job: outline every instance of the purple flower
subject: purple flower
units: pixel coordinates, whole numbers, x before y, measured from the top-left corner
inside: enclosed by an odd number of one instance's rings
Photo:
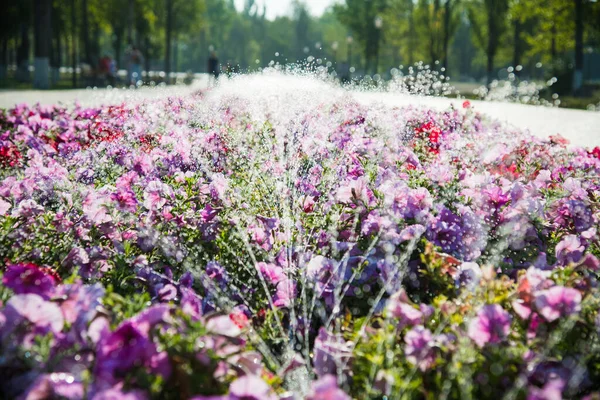
[[[408,361],[417,366],[421,371],[425,371],[434,365],[437,355],[434,346],[434,339],[430,330],[425,328],[422,326],[417,326],[406,333],[404,340],[406,344],[405,353]]]
[[[578,290],[561,286],[555,286],[549,289],[545,290],[538,293],[535,298],[535,304],[538,311],[547,321],[551,322],[561,317],[568,316],[579,312],[581,308],[580,305],[582,299],[581,294]]]
[[[330,374],[336,374],[339,368],[345,369],[348,365],[350,359],[352,355],[350,343],[346,342],[340,334],[329,333],[324,327],[321,327],[315,340],[314,349],[313,362],[316,374],[321,377]]]
[[[562,241],[557,244],[555,251],[556,257],[558,261],[561,265],[566,265],[570,263],[575,263],[581,260],[585,247],[581,243],[579,239],[576,235],[567,235]]]
[[[407,326],[412,326],[423,323],[423,313],[411,304],[403,289],[390,297],[386,307],[391,316],[399,320],[399,328],[401,329]]]
[[[211,261],[206,265],[205,272],[207,277],[214,281],[218,284],[223,284],[227,282],[228,278],[227,272],[224,267],[222,267],[219,263],[215,261]]]
[[[127,392],[123,392],[118,386],[113,388],[107,389],[97,393],[90,400],[145,400],[149,398],[143,391],[139,390],[135,390]]]
[[[317,381],[313,382],[310,393],[306,398],[306,400],[350,400],[350,397],[342,390],[338,387],[336,379],[334,375],[328,374],[323,376]]]
[[[274,394],[270,386],[259,377],[252,375],[245,375],[232,382],[230,386],[230,400],[274,400],[277,398]]]
[[[53,373],[49,374],[44,374],[39,376],[20,398],[21,400],[52,399],[57,398],[71,400],[76,400],[84,398],[84,385],[80,382],[76,382],[73,375],[66,373]]]
[[[438,215],[438,216],[434,218],[427,232],[428,239],[432,241],[446,252],[453,253],[460,249],[463,233],[460,217],[452,213],[451,211],[444,207]]]
[[[487,305],[482,308],[471,322],[468,329],[468,335],[480,348],[488,344],[494,344],[499,343],[506,338],[510,330],[511,316],[499,305],[495,304],[493,305]]]
[[[37,294],[21,294],[10,298],[1,314],[4,318],[4,324],[0,326],[0,338],[4,339],[15,331],[21,333],[20,328],[27,328],[26,335],[20,338],[27,346],[33,341],[34,335],[44,335],[48,333],[58,334],[63,328],[64,324],[64,318],[60,309],[57,304],[45,300]]]
[[[27,263],[21,264],[11,264],[7,265],[2,281],[5,286],[13,290],[17,294],[25,294],[29,293],[36,294],[45,299],[50,298],[56,286],[56,280],[54,276],[48,273],[41,268],[34,264]]]

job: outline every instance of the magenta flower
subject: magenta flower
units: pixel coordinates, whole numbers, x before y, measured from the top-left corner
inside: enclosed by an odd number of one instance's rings
[[[350,397],[342,390],[338,387],[336,379],[334,375],[328,374],[323,376],[317,381],[313,382],[310,393],[306,398],[306,400],[350,400]]]
[[[580,304],[582,299],[581,294],[578,290],[561,286],[555,286],[550,289],[544,290],[538,293],[535,298],[535,304],[538,311],[549,323],[559,318],[571,315],[579,312],[581,308]]]
[[[480,348],[488,344],[494,344],[499,343],[506,338],[510,330],[511,316],[500,305],[495,304],[484,306],[477,315],[471,322],[468,329],[468,335]]]
[[[96,364],[96,375],[102,380],[110,384],[114,383],[116,378],[123,376],[133,368],[137,366],[142,366],[146,364],[154,354],[156,350],[154,345],[148,337],[131,321],[126,321],[119,326],[116,331],[106,337],[102,338],[98,345]]]
[[[21,264],[11,264],[7,265],[2,281],[5,286],[11,289],[17,294],[25,294],[29,293],[36,294],[45,299],[50,298],[56,286],[56,278],[43,269],[32,263],[25,263]]]
[[[116,204],[118,210],[125,212],[136,212],[138,203],[135,194],[132,190],[123,188],[118,188],[117,191],[112,193],[110,197],[112,201]]]

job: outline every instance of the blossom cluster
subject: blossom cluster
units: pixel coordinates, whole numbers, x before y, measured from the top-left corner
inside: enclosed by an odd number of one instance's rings
[[[485,398],[568,398],[600,395],[600,244],[597,231],[600,214],[600,149],[569,148],[560,136],[543,140],[484,118],[468,104],[441,112],[423,109],[368,106],[341,100],[306,105],[290,114],[280,109],[257,114],[244,100],[199,94],[102,108],[19,106],[0,113],[0,360],[0,387],[9,398],[127,399],[172,398],[215,399]]]

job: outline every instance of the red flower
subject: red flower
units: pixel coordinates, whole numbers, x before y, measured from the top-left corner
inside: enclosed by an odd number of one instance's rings
[[[22,157],[21,153],[19,152],[17,148],[14,144],[10,143],[10,144],[0,147],[0,165],[3,167],[13,167],[18,165]]]
[[[589,154],[593,156],[598,159],[600,159],[600,147],[598,146],[596,146]]]
[[[462,106],[465,110],[466,109],[471,107],[471,104],[469,100],[465,100],[462,104]]]

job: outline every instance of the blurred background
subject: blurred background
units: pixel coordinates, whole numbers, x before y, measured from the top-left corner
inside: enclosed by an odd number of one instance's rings
[[[132,83],[189,83],[200,73],[206,73],[217,67],[220,74],[251,72],[268,66],[297,64],[317,66],[343,81],[358,80],[364,77],[384,82],[396,74],[407,73],[409,67],[421,61],[440,75],[451,77],[451,81],[464,92],[496,80],[553,82],[552,92],[565,96],[572,108],[600,100],[600,3],[596,0],[49,0],[3,0],[0,15],[0,88],[27,89],[120,86]]]

